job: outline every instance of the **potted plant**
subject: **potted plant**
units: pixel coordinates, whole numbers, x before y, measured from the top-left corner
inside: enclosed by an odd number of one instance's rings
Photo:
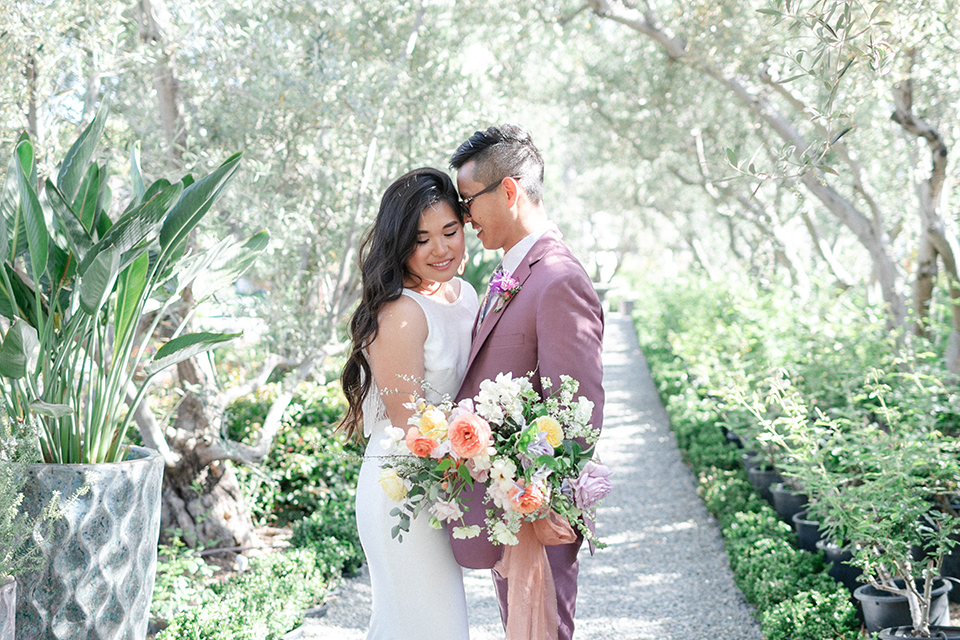
[[[897,408],[886,405],[885,398],[890,390],[881,372],[872,372],[862,392],[873,400],[870,411],[852,411],[847,418],[828,418],[819,412],[809,415],[798,393],[783,381],[769,398],[787,418],[782,445],[790,450],[789,473],[802,481],[811,499],[809,514],[822,523],[826,539],[836,541],[854,554],[849,562],[863,571],[860,580],[868,583],[854,592],[861,601],[869,632],[881,631],[881,637],[930,637],[931,632],[950,632],[946,594],[951,586],[939,579],[942,560],[955,544],[955,535],[960,529],[960,518],[941,506],[956,492],[960,469],[957,441],[924,424],[921,411],[906,419]],[[902,605],[905,616],[893,624],[891,618],[871,617],[884,600]]]
[[[82,635],[96,623],[99,634],[145,636],[155,571],[163,461],[155,451],[125,445],[127,430],[152,378],[165,368],[224,343],[239,334],[185,333],[189,318],[168,313],[189,286],[196,303],[237,278],[266,246],[266,231],[240,243],[226,241],[204,252],[188,251],[189,237],[238,168],[239,154],[232,156],[210,174],[194,181],[189,175],[174,183],[162,179],[145,186],[136,145],[130,156],[130,202],[113,210],[106,168],[92,159],[108,113],[105,106],[67,152],[56,176],[39,183],[33,145],[25,134],[15,143],[0,200],[0,313],[6,326],[0,351],[3,402],[11,419],[36,430],[43,463],[27,466],[23,503],[28,512],[56,492],[68,496],[84,485],[90,490],[68,506],[41,547],[45,567],[19,577],[18,638],[55,637],[68,623],[73,635]],[[165,343],[156,349],[156,329],[172,318],[177,320]]]

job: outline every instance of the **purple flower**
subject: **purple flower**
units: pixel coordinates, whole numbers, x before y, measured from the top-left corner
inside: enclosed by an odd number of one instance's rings
[[[555,452],[554,447],[547,442],[547,436],[546,432],[540,431],[537,435],[537,439],[529,443],[525,451],[520,451],[520,457],[524,470],[533,465],[538,458],[543,455],[547,455],[554,456]]]
[[[608,477],[611,473],[610,469],[604,465],[589,461],[582,470],[578,478],[570,482],[574,492],[574,498],[578,508],[586,510],[593,509],[599,502],[604,497],[610,492],[612,485]]]
[[[490,295],[495,296],[498,301],[493,311],[498,313],[508,301],[521,290],[521,285],[510,273],[504,270],[495,274],[492,278],[490,284]]]

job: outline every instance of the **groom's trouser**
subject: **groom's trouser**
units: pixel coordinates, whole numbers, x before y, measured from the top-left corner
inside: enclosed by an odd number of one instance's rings
[[[572,640],[574,628],[574,620],[577,592],[578,561],[577,555],[583,540],[579,538],[576,542],[564,545],[547,546],[546,549],[556,590],[559,622],[558,627],[558,640]],[[499,576],[496,572],[492,571],[498,599],[502,622],[505,628],[507,619],[507,580]]]

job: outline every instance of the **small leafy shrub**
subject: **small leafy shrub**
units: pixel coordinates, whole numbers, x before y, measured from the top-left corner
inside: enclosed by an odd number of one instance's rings
[[[276,640],[300,622],[303,611],[325,597],[327,582],[317,567],[316,556],[312,550],[296,549],[288,552],[276,553],[254,558],[247,570],[234,578],[211,586],[211,592],[200,605],[178,613],[156,640]]]
[[[785,523],[768,507],[764,506],[756,512],[736,512],[727,519],[726,525],[722,531],[722,536],[730,559],[731,567],[735,572],[737,562],[740,558],[748,554],[750,549],[760,540],[776,540],[792,545],[796,545],[796,536],[791,527]]]
[[[175,530],[171,534],[171,541],[169,545],[159,545],[158,558],[154,591],[151,606],[151,616],[156,619],[169,620],[180,610],[198,603],[205,599],[212,593],[207,583],[209,578],[214,574],[214,569],[204,561],[199,554],[203,549],[203,544],[191,549],[182,539],[184,532]]]
[[[803,591],[815,589],[827,591],[837,583],[825,572],[822,554],[813,554],[796,548],[783,540],[772,538],[760,538],[751,545],[743,547],[736,562],[735,581],[747,599],[761,611],[765,610]]]
[[[709,513],[719,520],[722,527],[726,527],[730,519],[740,512],[758,512],[767,507],[751,484],[747,481],[745,472],[742,468],[738,470],[731,470],[710,468],[700,473],[698,492]]]
[[[315,552],[318,570],[329,578],[338,577],[341,573],[352,574],[359,570],[365,559],[360,543],[356,524],[355,503],[330,500],[310,516],[297,522],[294,526],[291,544],[296,547],[309,549]]]
[[[855,609],[846,590],[838,585],[831,590],[825,591],[814,590],[800,592],[769,609],[761,614],[761,632],[765,640],[822,640],[830,638],[837,640],[855,640],[860,638],[860,626]]]
[[[344,401],[338,383],[305,382],[298,387],[274,441],[273,447],[264,464],[257,469],[241,468],[236,471],[246,492],[246,501],[259,523],[281,526],[309,515],[330,501],[353,502],[363,450],[335,430],[344,409]],[[267,386],[256,393],[240,398],[228,407],[225,420],[231,438],[247,442],[254,442],[275,396],[275,387]]]

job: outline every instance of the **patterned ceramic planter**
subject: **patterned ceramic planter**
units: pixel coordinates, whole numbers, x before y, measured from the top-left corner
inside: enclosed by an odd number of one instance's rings
[[[14,579],[0,576],[0,640],[16,640],[15,626],[16,604],[16,588],[17,584]]]
[[[17,640],[62,640],[80,638],[87,640],[142,640],[146,634],[155,577],[160,520],[161,490],[164,466],[161,455],[151,450],[133,446],[127,460],[117,463],[80,465],[64,464],[36,464],[29,467],[23,498],[28,510],[47,504],[54,490],[67,498],[86,485],[86,491],[67,506],[65,518],[57,521],[52,532],[41,547],[45,562],[42,570],[18,577],[20,595],[17,608]]]

